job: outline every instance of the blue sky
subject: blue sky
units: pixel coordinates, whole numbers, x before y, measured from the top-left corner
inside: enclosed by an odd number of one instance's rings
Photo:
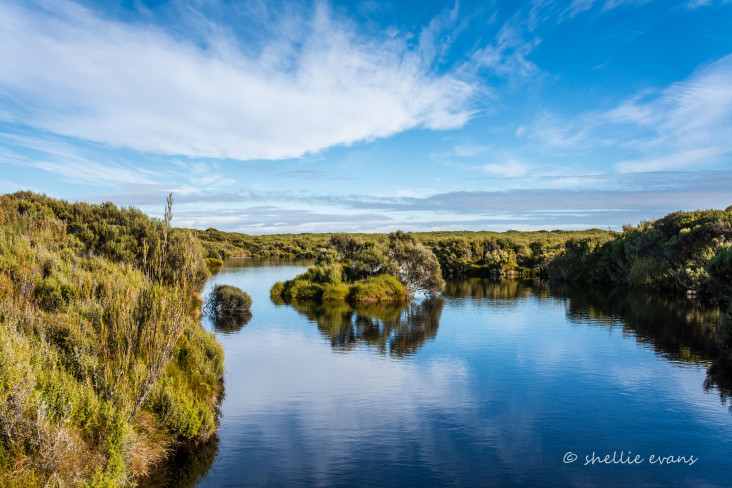
[[[166,194],[174,193],[174,224],[259,234],[280,232],[469,230],[618,228],[680,209],[723,208],[732,204],[732,0],[613,0],[434,2],[171,1],[0,1],[0,193],[29,189],[60,198],[136,206],[154,216],[161,216]]]

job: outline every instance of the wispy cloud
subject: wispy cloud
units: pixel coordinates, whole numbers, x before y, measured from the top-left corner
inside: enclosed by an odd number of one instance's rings
[[[337,17],[321,3],[309,15],[286,19],[295,29],[271,29],[277,36],[261,40],[258,51],[245,53],[233,39],[214,34],[203,46],[182,40],[152,25],[130,24],[104,18],[76,4],[66,2],[30,6],[14,2],[0,5],[0,99],[7,108],[1,114],[5,119],[56,133],[108,144],[164,154],[242,159],[276,159],[301,156],[332,146],[388,136],[415,126],[438,130],[460,127],[471,118],[470,100],[477,88],[470,79],[453,72],[437,73],[428,66],[439,53],[440,39],[425,34],[416,48],[399,36],[365,34],[346,19]]]
[[[534,50],[540,44],[541,39],[530,33],[522,11],[502,26],[492,43],[476,52],[473,57],[477,66],[488,69],[503,77],[508,77],[513,80],[529,77],[539,72],[538,66],[528,58]]]
[[[157,175],[155,171],[143,169],[135,166],[106,161],[102,162],[93,159],[85,155],[78,147],[50,136],[42,137],[33,137],[17,134],[0,132],[0,141],[5,147],[0,150],[1,163],[17,166],[31,167],[58,175],[62,180],[76,183],[97,185],[114,184],[151,184]]]
[[[641,172],[716,167],[728,160],[732,148],[732,53],[710,64],[701,67],[682,81],[674,83],[660,90],[646,89],[619,103],[611,110],[587,112],[564,118],[544,112],[531,123],[518,128],[517,135],[541,143],[541,150],[582,150],[601,147],[619,148],[636,153],[639,157],[623,159],[614,165],[621,172]]]
[[[694,9],[707,6],[726,4],[732,3],[732,0],[692,0],[687,3],[687,7]]]
[[[647,2],[651,0],[573,0],[563,13],[569,17],[573,17],[580,13],[587,11],[597,6],[599,6],[602,11],[610,10],[626,4],[639,4]]]
[[[647,131],[645,137],[630,137],[626,144],[650,155],[635,161],[625,161],[618,164],[617,168],[622,171],[641,171],[699,167],[719,163],[719,156],[732,152],[732,67],[732,53],[698,70],[684,81],[673,84],[659,93],[634,97],[606,114],[607,120],[611,123],[640,127]]]

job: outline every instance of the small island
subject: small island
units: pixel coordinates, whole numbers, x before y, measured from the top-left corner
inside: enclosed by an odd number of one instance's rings
[[[420,289],[432,295],[441,292],[445,286],[439,263],[433,252],[422,244],[411,234],[399,231],[389,234],[385,242],[367,242],[356,236],[341,234],[331,236],[329,250],[320,253],[315,265],[291,280],[276,283],[269,292],[274,301],[285,301],[312,300],[318,302],[344,302],[364,304],[389,303],[404,303],[410,301]]]

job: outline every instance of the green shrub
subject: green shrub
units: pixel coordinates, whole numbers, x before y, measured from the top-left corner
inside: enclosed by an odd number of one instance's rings
[[[272,287],[270,290],[270,297],[274,298],[277,297],[281,297],[284,291],[285,285],[283,282],[276,282]]]
[[[300,280],[297,279],[291,282],[290,286],[286,286],[283,294],[285,298],[292,300],[320,300],[324,290],[321,284],[311,282],[300,279]]]
[[[0,196],[0,437],[0,486],[124,486],[135,483],[135,477],[165,456],[171,441],[202,441],[215,432],[216,405],[222,394],[223,349],[193,316],[195,289],[207,275],[200,246],[188,231],[171,230],[169,223],[154,221],[135,209],[119,209],[113,205],[72,204],[29,193]]]
[[[406,289],[399,280],[390,275],[378,275],[356,283],[352,285],[348,298],[351,302],[368,304],[370,303],[405,302],[410,298]]]
[[[339,284],[326,284],[323,289],[322,300],[324,302],[341,302],[346,300],[350,291],[350,287],[346,284],[343,283]]]
[[[247,293],[236,287],[231,285],[220,284],[215,286],[208,298],[206,304],[206,309],[212,316],[219,317],[227,317],[242,316],[249,313],[252,305],[252,299]]]
[[[724,280],[728,283],[732,284],[732,246],[728,245],[719,248],[715,256],[712,258],[707,266],[707,270],[710,276],[722,280]]]
[[[205,262],[209,269],[216,269],[224,265],[224,261],[216,257],[207,257],[206,259],[205,257]]]

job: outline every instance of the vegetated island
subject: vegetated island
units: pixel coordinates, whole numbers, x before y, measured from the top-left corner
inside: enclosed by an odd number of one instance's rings
[[[217,331],[226,333],[235,332],[241,329],[252,318],[251,307],[253,302],[248,293],[234,286],[225,284],[218,284],[213,288],[208,297],[205,304],[204,309],[213,323]]]
[[[348,302],[362,304],[405,303],[420,289],[432,294],[442,291],[445,286],[438,261],[432,252],[409,234],[401,232],[390,233],[385,242],[367,242],[358,237],[350,235],[333,235],[328,242],[331,249],[320,253],[315,265],[310,267],[305,273],[285,282],[277,282],[272,288],[270,294],[275,301],[312,300],[319,302]]]
[[[217,429],[217,406],[223,390],[223,349],[213,336],[203,329],[198,319],[201,300],[198,294],[209,275],[201,244],[189,230],[171,228],[171,199],[163,221],[152,220],[137,209],[121,209],[112,204],[69,203],[26,192],[0,196],[0,486],[128,486],[143,478],[174,449],[206,441]]]

